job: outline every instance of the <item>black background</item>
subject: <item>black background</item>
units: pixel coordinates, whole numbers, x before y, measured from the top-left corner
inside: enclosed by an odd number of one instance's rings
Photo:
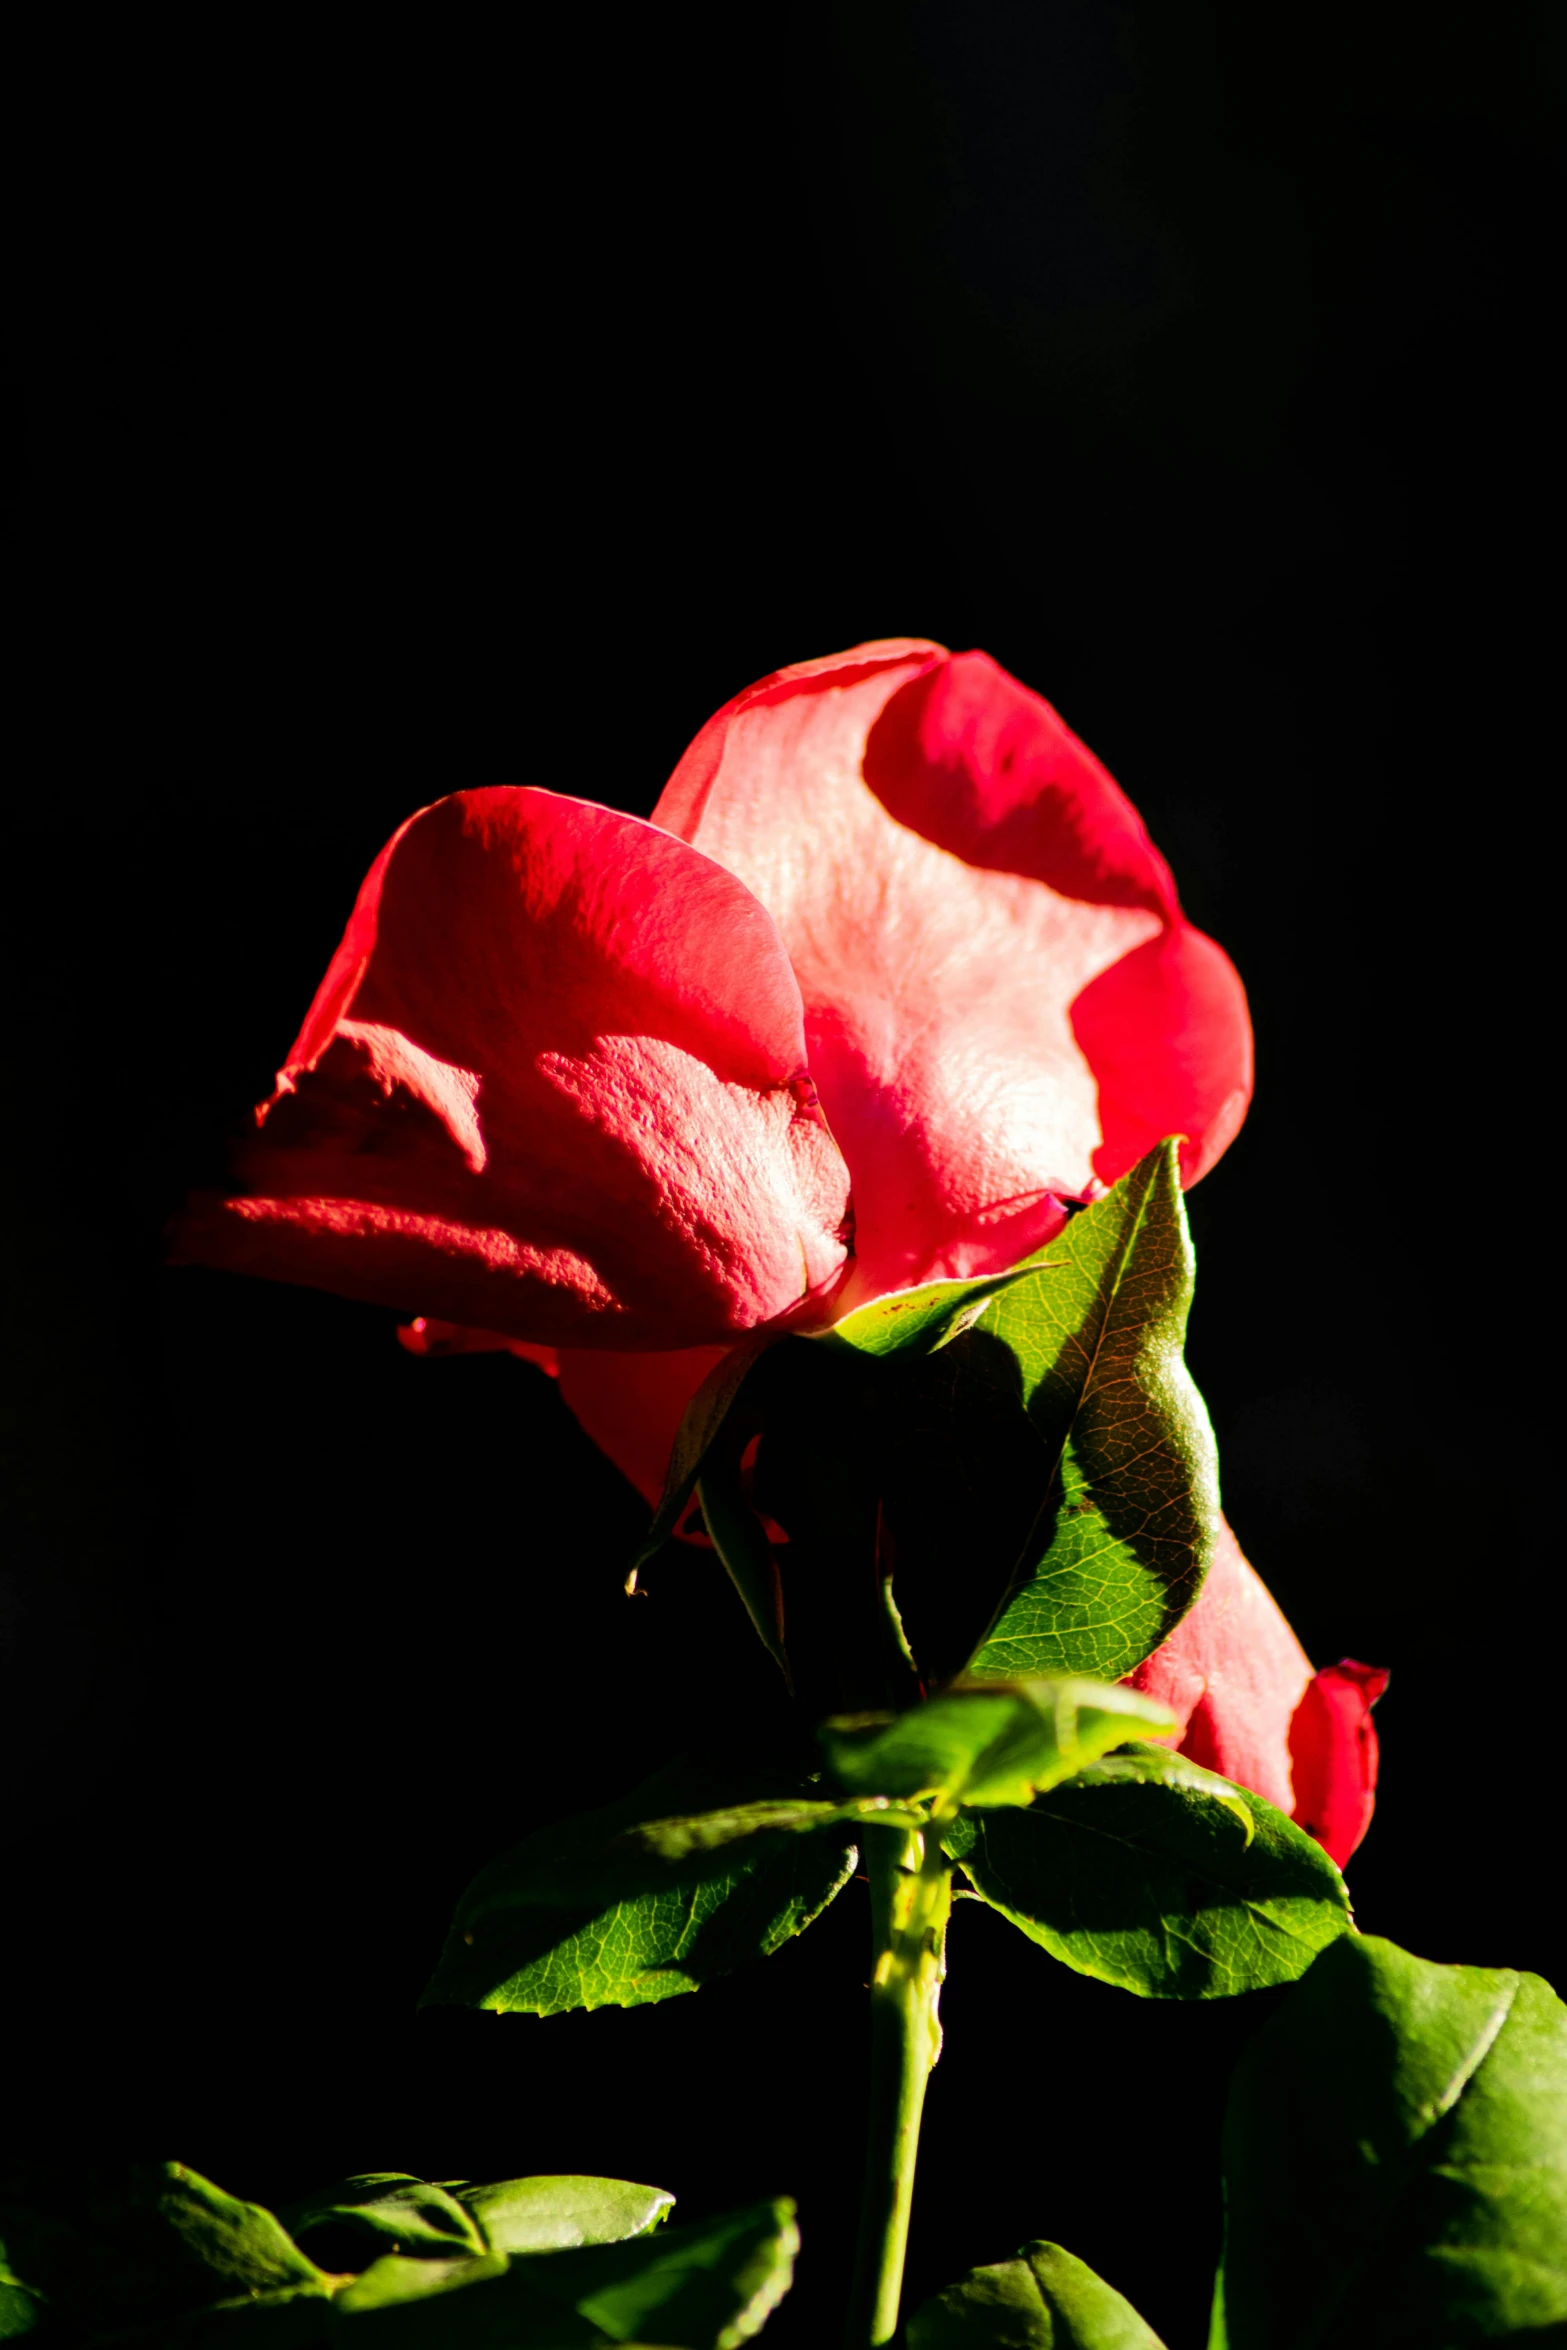
[[[770,1703],[766,1664],[709,1561],[666,1561],[635,1606],[617,1588],[641,1510],[523,1365],[405,1358],[384,1313],[160,1264],[162,1224],[271,1080],[376,849],[412,806],[471,782],[537,782],[646,812],[685,741],[728,693],[780,663],[905,630],[984,647],[1054,702],[1118,774],[1253,993],[1260,1089],[1246,1132],[1191,1202],[1201,1266],[1190,1354],[1218,1424],[1230,1516],[1319,1662],[1347,1652],[1391,1665],[1380,1814],[1351,1874],[1362,1924],[1429,1956],[1567,1972],[1550,1896],[1561,1608],[1549,1430],[1556,1242],[1545,941],[1554,918],[1542,676],[1555,542],[1546,422],[1559,160],[1543,10],[890,2],[530,33],[366,25],[331,45],[263,18],[87,36],[14,62],[11,469],[22,511],[6,891],[6,1384],[16,1435],[4,1576],[5,2094],[17,2147],[172,2154],[270,2201],[353,2167],[474,2175],[577,2167],[660,2180],[690,2218],[766,2191],[798,2194],[808,2252],[778,2342],[832,2339],[857,2169],[866,1931],[859,1888],[769,1967],[660,2009],[548,2021],[412,2014],[458,1888],[521,1828],[612,1792],[707,1717]],[[1203,2340],[1224,2069],[1270,2000],[1164,2009],[1076,1980],[974,1910],[958,1916],[911,2263],[916,2291],[1044,2232],[1096,2263],[1181,2350]]]

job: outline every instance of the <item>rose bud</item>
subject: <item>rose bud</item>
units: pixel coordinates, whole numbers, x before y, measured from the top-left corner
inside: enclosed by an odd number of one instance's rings
[[[1265,1585],[1245,1558],[1228,1524],[1221,1524],[1220,1543],[1196,1603],[1158,1650],[1127,1679],[1132,1687],[1167,1704],[1179,1719],[1178,1750],[1197,1763],[1259,1794],[1306,1829],[1342,1868],[1362,1839],[1373,1813],[1379,1751],[1369,1709],[1387,1686],[1387,1672],[1348,1661],[1315,1674],[1303,1649]]]

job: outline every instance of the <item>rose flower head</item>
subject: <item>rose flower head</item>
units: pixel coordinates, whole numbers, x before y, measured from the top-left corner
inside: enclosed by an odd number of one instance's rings
[[[1055,1237],[1072,1206],[1111,1184],[1165,1136],[1180,1135],[1185,1183],[1210,1169],[1240,1127],[1252,1089],[1251,1037],[1243,988],[1224,951],[1184,919],[1169,870],[1116,782],[1046,703],[981,654],[900,638],[780,671],[736,697],[697,735],[647,821],[534,786],[461,790],[411,815],[380,854],[226,1195],[196,1200],[178,1228],[180,1255],[412,1311],[416,1351],[504,1345],[545,1363],[588,1431],[651,1499],[687,1399],[722,1352],[751,1330],[813,1330],[896,1288],[1004,1269]]]

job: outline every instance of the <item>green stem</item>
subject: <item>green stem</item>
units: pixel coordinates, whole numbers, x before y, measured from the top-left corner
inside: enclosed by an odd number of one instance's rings
[[[855,2278],[845,2339],[847,2350],[880,2350],[897,2332],[920,2123],[927,2083],[942,2046],[937,2003],[945,1970],[945,1935],[951,1900],[951,1870],[934,1829],[922,1834],[871,1825],[862,1834],[873,1905],[872,2066],[867,2162]]]

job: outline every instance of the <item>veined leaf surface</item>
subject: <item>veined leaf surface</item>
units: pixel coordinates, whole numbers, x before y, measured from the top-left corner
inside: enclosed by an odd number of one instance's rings
[[[1137,1732],[1174,1730],[1173,1718],[1159,1704],[1123,1687],[1078,1678],[945,1691],[895,1716],[828,1721],[818,1733],[829,1764],[842,1785],[857,1793],[898,1799],[924,1794],[976,1806],[1028,1805],[1037,1791],[1055,1786]]]
[[[1332,1946],[1243,2054],[1233,2083],[1224,2139],[1226,2234],[1211,2350],[1414,2350],[1494,2341],[1551,2342],[1567,2339],[1567,2008],[1537,1975],[1423,1962],[1381,1938],[1349,1936]]]
[[[538,1831],[479,1874],[464,1895],[425,2002],[540,2014],[657,2002],[773,1951],[815,1919],[847,1881],[855,1864],[852,1809],[810,1782],[692,1762],[670,1767],[619,1804]]]
[[[1042,1443],[1042,1493],[1007,1590],[969,1665],[979,1677],[1074,1672],[1117,1680],[1152,1652],[1191,1605],[1206,1571],[1218,1526],[1217,1458],[1209,1418],[1182,1356],[1194,1269],[1173,1140],[1157,1147],[1101,1200],[1077,1215],[1040,1256],[1037,1272],[1008,1286],[986,1305],[964,1345],[990,1340],[1015,1363],[1020,1400]]]
[[[1316,1842],[1259,1798],[1159,1747],[1142,1746],[1108,1756],[1023,1810],[964,1816],[943,1837],[981,1898],[1072,1969],[1152,1998],[1214,1998],[1296,1980],[1350,1924],[1347,1895],[1339,1871]]]

